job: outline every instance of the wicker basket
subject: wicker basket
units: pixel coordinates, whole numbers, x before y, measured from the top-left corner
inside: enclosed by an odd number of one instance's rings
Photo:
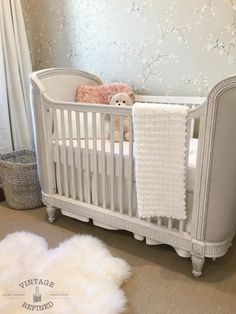
[[[34,208],[42,206],[41,188],[40,187],[37,172],[36,157],[33,151],[24,150],[0,155],[0,175],[2,182],[4,192],[8,206],[15,209],[27,209]]]

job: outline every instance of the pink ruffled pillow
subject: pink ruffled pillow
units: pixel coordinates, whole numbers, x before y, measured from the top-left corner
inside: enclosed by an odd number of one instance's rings
[[[77,88],[76,93],[76,100],[77,102],[88,103],[95,103],[108,104],[111,96],[118,93],[129,93],[127,94],[133,93],[132,89],[130,88],[128,84],[122,83],[113,83],[111,84],[105,84],[97,86],[86,85],[82,85]]]

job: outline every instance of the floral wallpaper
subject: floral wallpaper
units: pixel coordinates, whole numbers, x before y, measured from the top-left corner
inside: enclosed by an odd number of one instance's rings
[[[31,53],[34,69],[64,66],[79,68],[99,76],[106,82],[122,81],[131,84],[138,93],[166,95],[206,95],[208,91],[216,82],[225,77],[236,72],[236,0],[118,0],[114,1],[106,0],[22,0]]]

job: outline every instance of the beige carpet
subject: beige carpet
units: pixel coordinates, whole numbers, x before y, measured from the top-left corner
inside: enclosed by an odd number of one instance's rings
[[[113,255],[125,258],[132,268],[133,275],[124,286],[125,291],[129,301],[129,305],[125,314],[190,314],[194,313],[225,314],[232,314],[236,313],[236,247],[231,248],[226,256],[215,261],[209,260],[206,261],[203,278],[197,279],[193,279],[191,275],[191,264],[190,260],[181,258],[168,246],[148,246],[141,242],[136,241],[129,232],[117,231],[108,231],[61,215],[58,220],[52,225],[48,224],[46,217],[46,213],[44,208],[25,211],[17,211],[7,208],[6,203],[0,203],[0,237],[1,239],[6,235],[15,231],[26,230],[42,236],[49,242],[50,247],[54,247],[60,242],[67,238],[79,233],[88,234],[95,236],[102,240],[107,244]]]

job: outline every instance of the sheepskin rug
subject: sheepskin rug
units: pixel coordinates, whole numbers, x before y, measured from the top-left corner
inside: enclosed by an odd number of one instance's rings
[[[53,249],[48,249],[48,244],[43,238],[34,234],[22,231],[10,234],[0,242],[0,314],[7,314],[35,313],[76,314],[114,314],[123,312],[126,304],[126,298],[120,287],[123,281],[129,277],[130,273],[129,265],[123,260],[112,256],[104,244],[99,240],[87,235],[76,235],[60,244],[59,246]]]

